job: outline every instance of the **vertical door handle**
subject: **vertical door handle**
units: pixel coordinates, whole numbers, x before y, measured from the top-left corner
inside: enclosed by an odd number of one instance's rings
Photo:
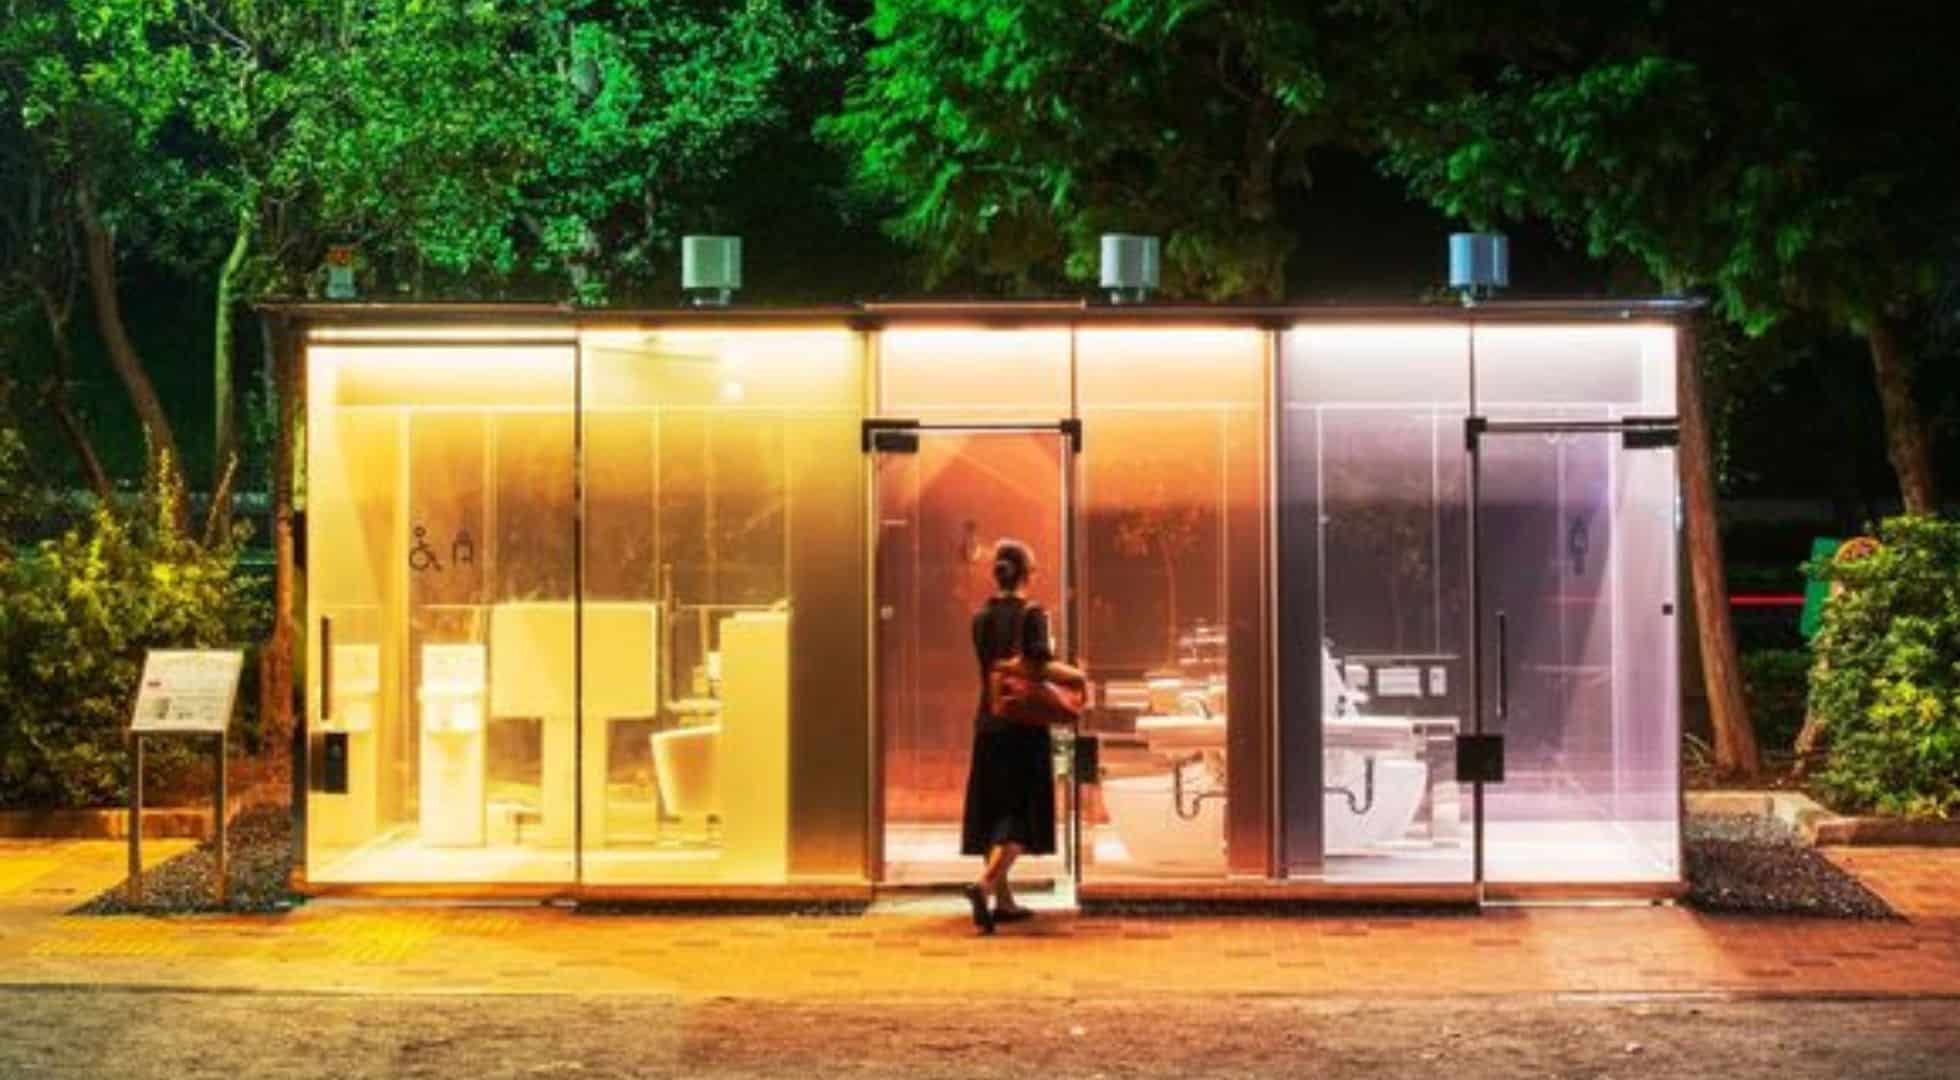
[[[326,721],[332,717],[332,694],[333,690],[332,665],[332,624],[331,617],[323,616],[320,621],[320,666],[321,688],[321,720]]]
[[[1496,613],[1497,655],[1497,714],[1500,720],[1508,716],[1508,648],[1507,617],[1504,611],[1500,610]]]

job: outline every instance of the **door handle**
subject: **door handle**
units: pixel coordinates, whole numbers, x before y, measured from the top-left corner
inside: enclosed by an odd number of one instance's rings
[[[1507,617],[1504,611],[1500,610],[1496,613],[1497,651],[1497,714],[1500,719],[1506,718],[1508,714],[1508,646]]]
[[[332,617],[323,616],[320,622],[321,718],[323,722],[330,720],[332,713]]]

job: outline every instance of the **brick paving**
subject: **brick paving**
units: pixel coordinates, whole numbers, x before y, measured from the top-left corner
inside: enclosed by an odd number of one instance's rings
[[[69,985],[390,993],[619,993],[748,998],[919,1000],[997,996],[1108,999],[1168,994],[1411,996],[1550,994],[1960,995],[1960,850],[1882,849],[1831,852],[1908,916],[1884,923],[1705,915],[1678,907],[1497,908],[1480,915],[1105,918],[1054,914],[981,940],[957,912],[929,904],[859,917],[590,915],[561,908],[313,903],[284,916],[90,917],[65,912],[121,878],[123,847],[112,842],[0,843],[0,985]],[[157,860],[183,848],[155,842],[145,848]]]

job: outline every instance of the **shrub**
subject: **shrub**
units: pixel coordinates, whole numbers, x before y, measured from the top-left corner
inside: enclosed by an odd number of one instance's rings
[[[86,521],[54,538],[0,557],[0,806],[93,806],[127,800],[123,732],[146,648],[213,647],[256,642],[267,619],[259,582],[237,574],[238,536],[208,549],[192,540],[177,523],[183,496],[158,469],[133,508],[98,507]],[[145,773],[164,791],[185,786],[184,779],[210,752],[187,739],[155,740]],[[248,709],[254,699],[241,688],[241,698]]]
[[[1799,649],[1764,649],[1743,653],[1740,660],[1748,706],[1758,741],[1763,747],[1787,750],[1793,746],[1804,718],[1812,653]]]
[[[1960,523],[1929,517],[1897,517],[1882,523],[1877,551],[1855,561],[1828,564],[1827,573],[1845,588],[1828,602],[1814,646],[1820,663],[1812,678],[1809,702],[1829,743],[1829,757],[1817,780],[1823,793],[1844,808],[1918,816],[1948,816],[1960,811]]]

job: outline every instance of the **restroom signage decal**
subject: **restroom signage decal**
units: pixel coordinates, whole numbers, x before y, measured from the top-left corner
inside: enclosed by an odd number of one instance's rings
[[[410,568],[417,573],[443,571],[445,566],[442,555],[429,540],[427,526],[417,524],[413,530],[414,539],[408,555]],[[449,543],[448,562],[451,566],[468,566],[476,564],[474,539],[468,529],[458,529]]]

